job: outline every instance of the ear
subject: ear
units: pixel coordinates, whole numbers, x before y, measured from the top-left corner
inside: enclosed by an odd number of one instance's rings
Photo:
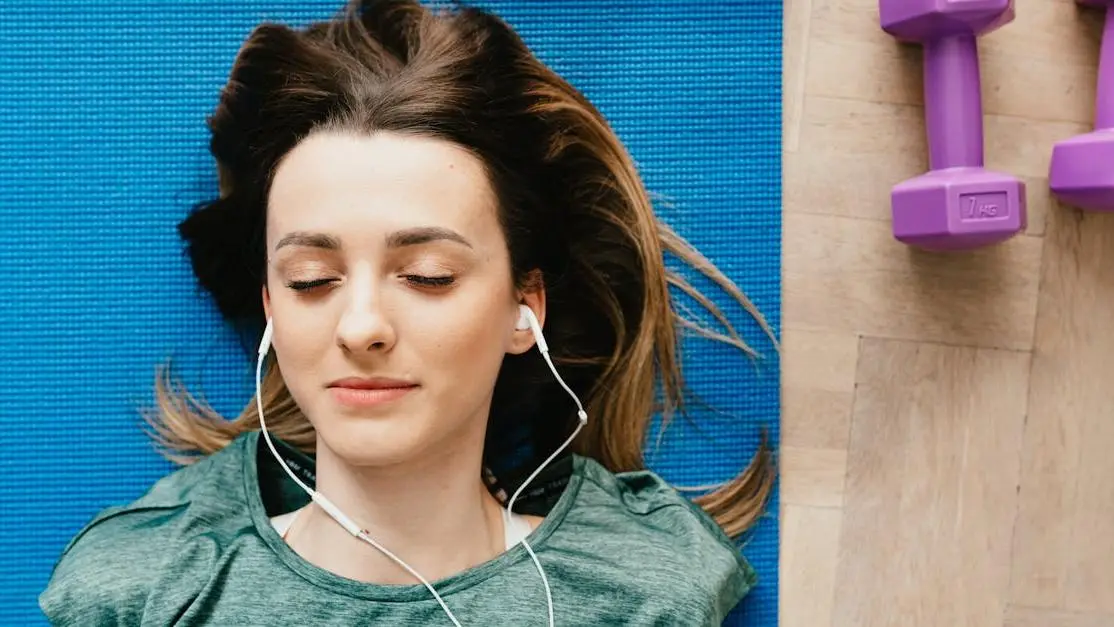
[[[519,292],[518,298],[513,305],[507,328],[510,334],[510,340],[507,352],[513,354],[522,354],[531,349],[536,343],[533,333],[530,329],[521,330],[514,328],[519,316],[518,306],[522,304],[527,305],[534,313],[538,320],[540,326],[544,329],[546,314],[546,295],[540,271],[536,270],[531,273],[526,287]]]

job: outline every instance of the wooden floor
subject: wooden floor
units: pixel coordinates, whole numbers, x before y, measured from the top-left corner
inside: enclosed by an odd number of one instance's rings
[[[1114,215],[1085,214],[1050,199],[1046,179],[1053,142],[1091,129],[1102,14],[1078,9],[1071,0],[1017,0],[1017,20],[981,40],[987,166],[1020,176],[1028,183],[1029,233],[991,250],[947,256],[914,252],[891,239],[889,219],[889,188],[926,169],[919,49],[900,46],[879,30],[877,0],[785,0],[784,325],[781,625],[791,627],[947,626],[1114,627]]]

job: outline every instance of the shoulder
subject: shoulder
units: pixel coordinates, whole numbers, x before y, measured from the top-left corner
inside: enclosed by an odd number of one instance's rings
[[[52,625],[139,624],[149,598],[166,576],[168,566],[172,561],[176,573],[189,568],[190,561],[206,558],[185,554],[189,539],[204,533],[204,527],[222,517],[221,507],[230,507],[227,484],[237,473],[224,472],[235,464],[239,442],[234,442],[225,450],[169,474],[155,483],[139,498],[129,503],[105,508],[96,513],[67,543],[54,565],[47,585],[38,598],[40,608]],[[194,542],[188,550],[196,552],[199,547]],[[224,490],[225,499],[216,498]]]
[[[697,616],[703,617],[703,624],[720,624],[725,617],[757,583],[756,573],[735,544],[706,512],[650,470],[612,473],[593,460],[580,458],[577,464],[581,481],[574,511],[570,513],[588,551],[614,564],[616,577],[630,572],[628,594],[644,593],[649,598],[657,597],[671,615],[689,620]]]

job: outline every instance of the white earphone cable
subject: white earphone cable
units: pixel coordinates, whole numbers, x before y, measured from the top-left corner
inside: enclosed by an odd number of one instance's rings
[[[561,386],[571,395],[578,407],[578,424],[576,428],[563,444],[546,459],[517,489],[509,500],[503,513],[505,524],[509,524],[509,517],[515,502],[527,485],[531,483],[575,438],[587,421],[587,415],[578,398],[565,383],[558,373],[549,356],[547,347],[543,349],[543,345],[539,344],[539,349],[543,357]],[[521,543],[530,555],[542,579],[546,595],[550,627],[554,625],[552,594],[547,577],[535,553],[523,536]],[[535,333],[540,334],[540,330],[535,329]]]

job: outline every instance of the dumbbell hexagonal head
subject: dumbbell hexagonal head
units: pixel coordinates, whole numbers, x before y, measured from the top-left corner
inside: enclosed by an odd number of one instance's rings
[[[1114,129],[1103,129],[1061,141],[1054,146],[1049,175],[1049,186],[1059,199],[1066,204],[1093,211],[1114,211]]]
[[[880,0],[880,14],[882,29],[900,40],[910,42],[925,42],[945,35],[965,33],[977,35],[990,32],[1014,19],[1014,0]]]
[[[1054,146],[1049,171],[1049,187],[1062,202],[1084,209],[1095,211],[1114,211],[1114,0],[1076,0],[1079,5],[1107,9],[1099,66],[1096,93],[1094,128],[1093,132],[1061,141]]]
[[[933,171],[898,184],[892,191],[893,233],[899,241],[922,248],[941,251],[969,249],[992,245],[1009,239],[1027,227],[1026,196],[1025,184],[1012,176],[979,168],[951,168]]]

